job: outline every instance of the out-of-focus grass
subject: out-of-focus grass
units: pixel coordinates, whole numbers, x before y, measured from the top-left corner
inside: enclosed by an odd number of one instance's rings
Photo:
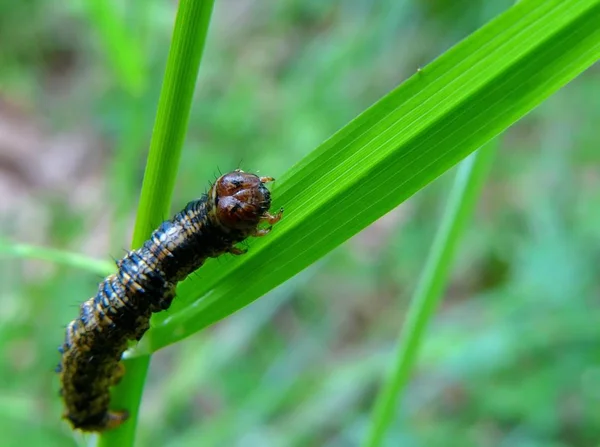
[[[598,285],[594,269],[600,244],[597,132],[597,71],[593,68],[508,132],[474,220],[467,231],[441,315],[433,322],[414,383],[407,390],[406,403],[391,428],[390,443],[435,446],[519,444],[556,445],[594,445],[598,439],[596,348],[598,314],[594,311]],[[281,287],[283,300],[274,315],[261,320],[261,300],[215,327],[155,355],[141,413],[139,445],[196,445],[205,434],[213,445],[353,445],[361,441],[378,377],[387,358],[405,308],[405,300],[422,265],[450,179],[445,175],[410,201],[319,262],[308,281]],[[502,8],[501,2],[279,2],[275,6],[264,4],[235,14],[217,1],[213,36],[209,43],[175,193],[176,207],[200,193],[217,171],[240,166],[277,176],[377,98],[484,22],[478,18],[485,8],[488,19]],[[3,418],[0,427],[5,440],[32,445],[75,445],[70,433],[57,417],[62,411],[53,370],[63,332],[61,326],[74,317],[78,304],[93,293],[99,278],[70,268],[36,262],[3,261],[0,327],[0,391],[30,406],[16,418]],[[37,76],[45,67],[34,58],[12,57],[0,70],[0,75],[13,96],[40,104],[35,116],[59,124],[64,131],[89,123],[113,147],[128,129],[127,118],[115,115],[124,101],[109,70],[97,62],[105,59],[90,46],[91,32],[76,9],[53,7],[53,15],[38,14],[44,2],[32,2],[19,26],[20,52],[37,47],[39,29],[52,37],[56,31],[47,16],[72,32],[89,71],[74,84],[70,95],[46,113],[48,99]],[[159,36],[148,49],[150,88],[142,103],[146,109],[154,108],[171,25],[173,5],[149,0],[148,35]],[[103,231],[103,219],[91,225],[81,217],[77,234],[44,233],[44,226],[35,228],[36,241],[75,252]],[[131,198],[129,219],[122,224],[130,229],[144,158],[132,156],[124,193]],[[201,378],[186,395],[170,388],[171,373]],[[208,354],[238,337],[244,344],[213,366]],[[72,210],[83,216],[100,208],[110,221],[113,196]],[[109,254],[119,257],[129,238],[119,234]],[[35,191],[40,209],[47,208],[52,191]],[[106,248],[84,250],[107,259]],[[13,3],[1,19],[17,13],[19,6]]]
[[[407,385],[418,358],[428,325],[437,309],[445,287],[462,233],[468,222],[480,193],[494,155],[496,151],[497,139],[467,158],[461,163],[448,198],[448,203],[411,301],[398,343],[395,357],[376,398],[370,427],[363,445],[374,447],[382,445],[389,426],[395,415],[395,408]]]
[[[136,98],[146,89],[147,78],[144,54],[140,49],[142,42],[129,26],[128,22],[120,15],[116,2],[97,2],[93,1],[84,3],[84,9],[99,36],[99,40],[103,45],[105,54],[114,70],[116,79],[123,86],[125,91]]]
[[[74,268],[80,269],[95,273],[101,276],[106,276],[115,271],[115,265],[108,261],[94,260],[80,254],[67,252],[60,250],[23,244],[15,244],[8,241],[0,242],[0,256],[7,258],[14,258],[37,259],[64,265]]]

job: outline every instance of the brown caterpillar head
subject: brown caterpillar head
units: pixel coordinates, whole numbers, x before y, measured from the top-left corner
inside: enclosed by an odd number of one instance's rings
[[[239,170],[235,170],[218,178],[212,188],[212,197],[214,201],[218,221],[225,227],[238,230],[248,230],[256,228],[263,216],[269,210],[271,203],[270,193],[264,183],[273,180],[267,177],[261,177]]]

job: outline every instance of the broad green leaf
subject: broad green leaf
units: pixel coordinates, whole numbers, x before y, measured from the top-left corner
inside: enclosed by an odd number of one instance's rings
[[[600,55],[600,0],[524,0],[470,36],[414,75],[342,129],[289,171],[274,186],[274,208],[285,207],[284,218],[266,238],[251,241],[248,255],[209,262],[179,287],[178,296],[169,312],[157,315],[153,321],[154,326],[139,346],[137,354],[151,352],[182,339],[231,314],[299,272],[395,207],[522,117],[596,61]]]

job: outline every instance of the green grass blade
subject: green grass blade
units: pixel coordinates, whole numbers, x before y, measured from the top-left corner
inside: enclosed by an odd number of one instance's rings
[[[286,211],[282,220],[268,237],[251,241],[249,253],[234,259],[225,257],[208,263],[178,288],[178,296],[169,312],[155,316],[151,337],[142,341],[137,354],[151,352],[183,338],[234,312],[294,275],[382,216],[522,117],[600,58],[600,0],[523,0],[435,60],[350,123],[289,171],[274,187],[274,207],[284,206]]]
[[[193,95],[213,6],[213,0],[181,0],[178,11],[162,89],[143,183],[134,232],[132,246],[139,247],[148,237],[151,232],[164,217],[169,214],[170,202],[187,127]],[[130,419],[117,430],[106,432],[99,437],[98,445],[103,447],[114,446],[132,446],[134,442],[138,411],[150,357],[150,355],[125,360],[127,374],[113,393],[112,408],[126,408],[130,413]]]
[[[126,91],[133,95],[140,95],[146,87],[145,63],[141,49],[141,43],[130,31],[127,26],[127,22],[120,16],[114,3],[109,0],[93,0],[84,2],[90,20],[96,27],[108,59],[120,83]]]
[[[370,430],[364,443],[365,447],[376,447],[381,445],[386,431],[393,417],[399,395],[406,385],[416,361],[425,331],[441,298],[453,260],[455,251],[462,233],[471,215],[495,151],[492,143],[466,159],[459,167],[449,198],[447,207],[436,235],[425,266],[409,308],[405,324],[403,325],[393,365],[385,382],[376,399]]]
[[[144,242],[154,228],[170,214],[170,202],[178,169],[181,151],[186,134],[195,85],[214,1],[210,0],[182,0],[179,6],[162,89],[159,101],[148,161],[146,167],[134,233],[133,246],[138,247]]]
[[[98,260],[76,253],[44,247],[25,244],[13,244],[0,241],[0,256],[43,260],[91,272],[101,276],[105,276],[115,271],[115,267],[114,263],[106,261]]]

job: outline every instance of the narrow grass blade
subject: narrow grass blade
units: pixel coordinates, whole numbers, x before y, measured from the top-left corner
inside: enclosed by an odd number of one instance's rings
[[[126,91],[135,96],[141,94],[146,87],[146,67],[141,48],[141,41],[135,37],[127,26],[127,22],[120,16],[114,3],[109,0],[90,0],[85,2],[86,10],[90,20],[96,27],[108,59],[120,83]]]
[[[159,223],[169,216],[171,199],[179,164],[181,152],[187,129],[191,105],[200,63],[206,39],[206,35],[214,2],[213,0],[182,0],[179,5],[174,31],[156,117],[138,210],[133,241],[134,248],[140,246]]]
[[[137,248],[146,240],[153,229],[169,212],[171,198],[188,123],[189,115],[195,86],[213,6],[213,0],[180,0],[178,11],[154,128],[141,194],[132,245]],[[130,419],[118,429],[104,433],[99,438],[98,446],[133,446],[139,406],[150,357],[148,355],[125,361],[127,373],[122,381],[113,393],[112,408],[126,408],[130,413]]]
[[[399,395],[406,385],[416,361],[425,331],[441,298],[460,237],[471,215],[495,151],[493,142],[462,162],[457,173],[453,188],[450,193],[448,204],[435,238],[424,269],[409,308],[406,321],[403,325],[393,366],[384,384],[377,397],[370,429],[364,445],[368,447],[376,447],[381,445],[387,428],[393,418]]]
[[[80,269],[104,276],[114,272],[116,266],[111,262],[98,260],[76,253],[44,247],[25,244],[12,244],[8,242],[0,242],[0,256],[42,260]]]
[[[251,241],[248,254],[237,258],[224,258],[207,264],[178,288],[178,296],[169,312],[155,317],[151,335],[139,347],[138,353],[151,352],[175,342],[229,315],[296,274],[392,209],[478,148],[503,131],[600,58],[600,0],[523,0],[435,60],[342,129],[289,171],[274,187],[274,207],[285,206],[284,218],[266,238]]]

